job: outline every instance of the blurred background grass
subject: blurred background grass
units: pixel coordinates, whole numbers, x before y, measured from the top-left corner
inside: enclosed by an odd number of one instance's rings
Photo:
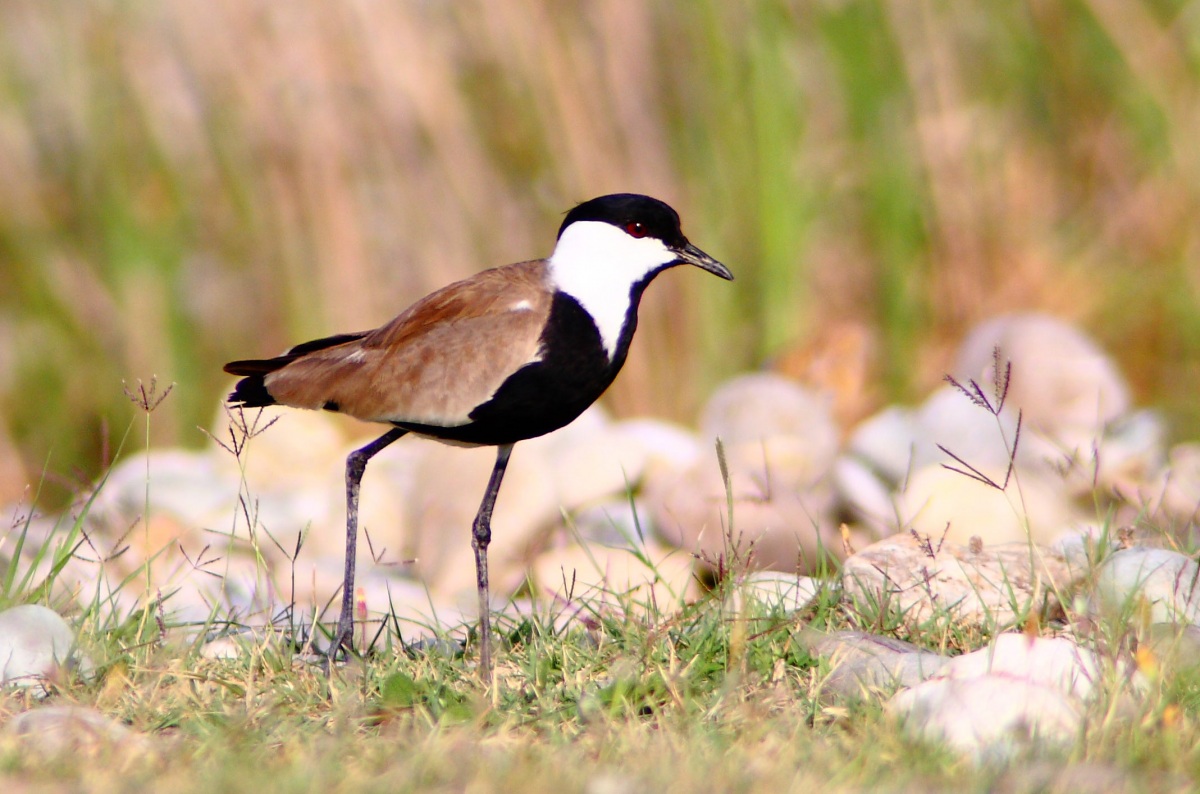
[[[841,387],[850,418],[882,400],[916,398],[939,380],[963,331],[980,318],[1011,309],[1041,308],[1082,323],[1116,354],[1142,401],[1163,406],[1177,437],[1200,432],[1200,245],[1200,3],[1177,0],[1033,0],[1013,3],[889,2],[589,2],[161,0],[5,0],[0,5],[0,461],[0,502],[46,471],[61,500],[76,480],[97,474],[133,413],[121,383],[151,376],[180,383],[152,423],[156,443],[200,444],[229,380],[219,366],[230,358],[271,354],[306,338],[375,326],[436,286],[488,266],[548,254],[563,210],[596,194],[628,190],[658,195],[679,208],[691,238],[736,271],[734,286],[682,272],[656,283],[647,298],[638,342],[608,402],[614,410],[690,420],[711,385],[734,372],[769,364]]]

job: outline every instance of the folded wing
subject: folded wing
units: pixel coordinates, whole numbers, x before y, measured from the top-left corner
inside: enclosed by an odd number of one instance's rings
[[[370,332],[342,335],[305,343],[274,359],[234,362],[226,366],[226,372],[247,376],[229,397],[232,402],[248,406],[280,404],[296,407],[337,411],[369,422],[400,422],[449,427],[470,423],[469,413],[488,399],[513,372],[538,359],[541,335],[552,303],[544,261],[538,260],[488,270],[429,294],[384,326]]]

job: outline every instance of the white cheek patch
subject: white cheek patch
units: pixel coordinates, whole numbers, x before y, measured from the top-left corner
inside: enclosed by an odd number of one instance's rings
[[[612,224],[595,221],[582,221],[571,224],[563,233],[549,261],[551,278],[558,289],[574,297],[591,316],[598,327],[605,350],[609,358],[613,356],[630,307],[632,287],[658,269],[676,260],[678,256],[656,238],[634,238]]]

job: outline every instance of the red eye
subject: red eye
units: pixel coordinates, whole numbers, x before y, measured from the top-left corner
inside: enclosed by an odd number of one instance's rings
[[[646,236],[647,231],[643,223],[637,222],[630,222],[625,225],[624,229],[626,233],[635,238],[642,238]]]

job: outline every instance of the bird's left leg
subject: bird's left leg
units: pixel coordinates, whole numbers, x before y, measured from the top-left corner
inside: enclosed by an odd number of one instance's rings
[[[489,588],[488,577],[487,550],[491,537],[491,519],[494,505],[508,462],[512,449],[512,443],[498,446],[497,458],[482,502],[473,524],[473,535],[472,544],[475,554],[480,615],[480,672],[482,679],[486,682],[490,680],[492,667]]]

